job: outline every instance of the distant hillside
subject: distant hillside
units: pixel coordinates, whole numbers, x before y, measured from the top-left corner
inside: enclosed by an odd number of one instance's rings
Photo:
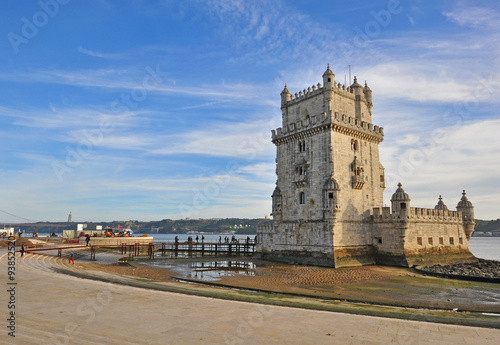
[[[494,220],[481,220],[477,219],[475,220],[477,224],[477,225],[475,229],[475,233],[478,232],[495,232],[500,233],[500,219]]]
[[[233,232],[237,234],[256,234],[257,224],[267,224],[273,221],[268,219],[224,218],[226,219],[216,218],[214,219],[173,220],[167,219],[159,221],[141,222],[143,221],[115,221],[111,222],[87,223],[88,229],[95,229],[97,225],[102,225],[104,229],[109,226],[115,228],[119,226],[129,228],[138,233],[160,233],[183,234],[190,232],[193,233],[228,233]],[[61,223],[42,222],[38,223],[14,224],[16,231],[20,229],[27,233],[37,232],[41,233],[60,232],[64,229],[76,229],[77,222],[69,223]]]

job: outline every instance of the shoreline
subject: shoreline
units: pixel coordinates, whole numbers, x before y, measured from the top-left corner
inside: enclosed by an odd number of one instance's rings
[[[83,271],[75,272],[57,268],[58,272],[78,277],[155,290],[222,299],[264,304],[286,306],[290,307],[361,315],[378,316],[406,320],[412,320],[500,329],[500,311],[498,307],[492,309],[462,308],[457,311],[453,311],[454,308],[443,308],[439,305],[431,306],[417,305],[411,306],[398,303],[389,303],[375,299],[369,301],[342,297],[338,298],[319,293],[302,293],[298,291],[284,291],[277,289],[261,289],[242,284],[232,284],[227,284],[224,280],[217,282],[207,282],[175,276],[167,270],[140,265],[141,260],[135,260],[129,267],[87,263],[82,263]],[[423,279],[410,271],[407,278]],[[155,274],[162,274],[164,279],[159,279]],[[441,278],[426,277],[425,279],[435,280]],[[370,284],[371,280],[367,280],[362,283]],[[389,266],[388,271],[395,269]]]

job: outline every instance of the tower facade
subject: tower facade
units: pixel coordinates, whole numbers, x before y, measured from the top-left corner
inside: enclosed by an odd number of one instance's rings
[[[322,259],[330,265],[344,257],[365,257],[371,263],[368,253],[371,249],[372,238],[364,225],[369,226],[370,210],[374,207],[381,206],[383,202],[384,180],[384,167],[380,164],[378,145],[383,139],[383,129],[372,124],[372,97],[370,88],[359,84],[355,76],[353,85],[347,86],[335,82],[335,76],[328,65],[323,75],[323,85],[319,83],[292,95],[286,85],[281,95],[282,127],[272,131],[272,139],[277,151],[276,165],[277,181],[273,197],[273,207],[274,231],[262,232],[261,251],[275,255],[289,256],[302,261],[310,259],[312,253],[315,260]]]
[[[272,130],[272,141],[276,147],[276,186],[272,196],[272,208],[273,224],[259,227],[257,249],[261,256],[291,262],[338,267],[382,263],[408,265],[407,254],[419,255],[421,248],[428,254],[428,247],[419,248],[417,242],[408,242],[409,238],[416,241],[415,229],[431,229],[436,235],[456,229],[460,238],[465,238],[464,225],[467,221],[472,232],[475,224],[473,220],[473,208],[462,198],[459,211],[433,210],[435,215],[447,213],[441,218],[449,220],[451,225],[436,224],[419,226],[415,208],[410,207],[410,197],[399,185],[391,200],[392,208],[383,206],[383,194],[385,187],[384,169],[379,159],[379,145],[383,140],[383,128],[372,123],[372,92],[366,82],[363,87],[354,76],[354,83],[349,86],[336,83],[334,74],[328,65],[322,77],[322,82],[292,94],[286,85],[281,93],[282,127]],[[453,252],[468,252],[468,243]]]

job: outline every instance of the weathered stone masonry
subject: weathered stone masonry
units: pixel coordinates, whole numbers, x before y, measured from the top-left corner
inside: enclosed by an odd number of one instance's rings
[[[385,188],[384,167],[380,164],[378,146],[383,139],[383,128],[372,124],[372,92],[366,83],[363,88],[354,77],[354,83],[348,87],[335,82],[334,75],[329,66],[323,75],[323,82],[298,92],[293,96],[286,85],[281,94],[282,127],[272,131],[272,140],[277,149],[276,167],[277,181],[272,197],[273,225],[258,227],[258,252],[265,258],[337,267],[381,263],[407,266],[431,257],[435,259],[453,255],[467,261],[473,258],[468,249],[468,240],[475,226],[473,207],[464,194],[456,211],[449,211],[441,200],[434,210],[410,207],[410,199],[400,184],[392,199],[392,208],[383,207],[383,192]]]

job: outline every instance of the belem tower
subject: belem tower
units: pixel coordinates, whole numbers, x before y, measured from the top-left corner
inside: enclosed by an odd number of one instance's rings
[[[261,257],[280,261],[337,267],[377,264],[409,266],[433,262],[461,262],[475,260],[468,248],[468,243],[475,226],[473,205],[467,198],[464,191],[455,211],[449,210],[440,197],[434,209],[412,207],[410,197],[399,183],[391,199],[391,207],[384,207],[383,196],[385,185],[384,168],[380,162],[378,145],[383,141],[383,128],[372,124],[372,92],[368,85],[361,86],[354,76],[354,83],[348,87],[335,82],[335,76],[329,65],[323,75],[323,82],[293,94],[285,86],[281,94],[282,127],[272,131],[272,141],[276,146],[276,187],[272,195],[272,224],[258,226],[257,252]]]

